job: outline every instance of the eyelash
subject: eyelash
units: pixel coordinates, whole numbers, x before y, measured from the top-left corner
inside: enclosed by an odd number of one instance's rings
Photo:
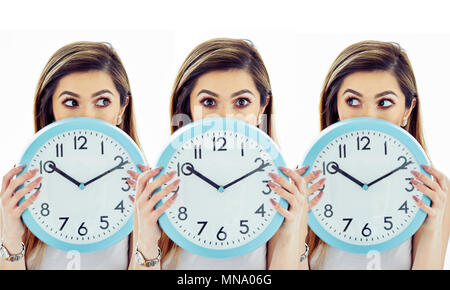
[[[239,108],[243,108],[249,105],[252,102],[247,98],[242,98],[243,97],[236,99],[237,100],[233,103]],[[207,97],[203,99],[199,102],[202,104],[206,107],[211,108],[215,106],[216,105],[216,101],[212,98]],[[244,105],[239,105],[237,104],[241,101],[246,101],[246,104]],[[213,104],[211,105],[206,104],[206,102],[213,102]]]
[[[387,99],[383,99],[378,102],[379,107],[381,107],[381,109],[387,109],[394,105],[396,103],[393,100],[389,99],[385,98]],[[345,100],[345,101],[348,105],[352,107],[356,107],[360,105],[360,101],[356,98],[352,97],[350,97]],[[387,101],[391,103],[391,104],[387,106],[383,106],[382,103],[384,102]],[[352,105],[351,102],[355,100],[359,103],[356,105]]]
[[[101,108],[107,107],[111,102],[108,98],[104,97],[102,97],[96,100],[96,106],[97,106]],[[67,98],[62,102],[65,106],[69,108],[73,108],[77,106],[78,106],[78,101],[72,98]],[[105,105],[97,105],[99,101],[103,101],[108,103]],[[68,102],[70,101],[72,102],[71,105],[68,105],[67,102]]]

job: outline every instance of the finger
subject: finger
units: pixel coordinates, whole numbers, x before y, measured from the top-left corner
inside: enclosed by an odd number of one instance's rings
[[[298,168],[298,165],[295,171],[295,172],[301,176],[303,176],[309,167],[310,166],[304,166],[300,168]]]
[[[160,201],[161,200],[172,192],[176,190],[181,180],[179,179],[176,180],[167,186],[165,187],[160,191],[152,196],[148,202],[148,206],[150,208],[145,210],[153,210],[155,207]]]
[[[436,181],[431,180],[429,177],[422,173],[412,170],[411,173],[415,178],[419,180],[424,184],[430,188],[435,191],[439,191],[441,189],[439,185]]]
[[[292,194],[294,194],[296,191],[297,193],[297,188],[294,184],[282,177],[276,174],[272,173],[268,173],[268,174],[273,180],[284,188]]]
[[[29,197],[23,202],[18,206],[17,211],[20,216],[29,206],[35,202],[38,197],[40,190],[39,190],[35,193],[33,194]]]
[[[155,215],[156,219],[158,219],[175,201],[178,195],[178,193],[175,193],[174,195],[163,203],[162,204],[162,205],[155,210],[154,210],[153,214]]]
[[[420,200],[415,196],[413,196],[414,201],[416,202],[417,206],[429,215],[429,216],[433,217],[435,216],[435,212],[432,208],[428,206],[421,200]]]
[[[127,177],[126,181],[129,186],[134,190],[136,190],[136,182],[128,178]]]
[[[305,191],[306,194],[306,184],[304,178],[300,176],[297,172],[288,168],[280,166],[281,171],[292,180],[294,181],[294,183],[299,191],[301,192]]]
[[[12,181],[10,183],[6,190],[6,192],[8,192],[11,196],[16,190],[16,189],[26,182],[28,180],[32,178],[36,175],[39,170],[39,169],[36,168],[21,175]]]
[[[26,186],[20,190],[15,193],[12,197],[9,206],[15,207],[20,200],[27,194],[33,190],[34,188],[38,187],[44,177],[40,176],[32,182],[31,182]]]
[[[314,198],[312,198],[308,204],[308,211],[312,209],[320,200],[323,194],[323,191],[319,192]]]
[[[152,170],[151,169],[149,166],[142,164],[138,164],[139,169],[143,172],[148,170]]]
[[[321,188],[322,188],[325,182],[326,178],[323,178],[319,180],[319,181],[308,188],[307,197],[308,197],[312,194],[319,190]]]
[[[163,167],[160,167],[155,169],[146,171],[143,173],[139,175],[139,177],[136,182],[136,200],[138,200],[148,185],[148,181],[159,174],[162,168]]]
[[[135,198],[131,195],[128,196],[132,203],[136,202],[135,201]]]
[[[440,200],[438,197],[438,196],[437,192],[434,191],[428,187],[421,183],[413,179],[410,180],[410,181],[413,186],[428,197],[429,197],[432,202],[436,204],[439,204]]]
[[[280,204],[271,198],[270,201],[277,212],[281,214],[284,218],[289,219],[291,218],[291,213],[280,205]]]
[[[270,181],[267,184],[271,189],[283,198],[291,205],[291,207],[295,205],[295,198],[293,194],[286,191],[285,189],[278,185]]]
[[[322,172],[321,170],[317,170],[317,171],[312,172],[307,175],[304,177],[306,184],[308,184],[312,182],[319,177]]]
[[[132,179],[136,180],[138,179],[140,174],[137,172],[132,170],[128,170],[127,172],[130,176]],[[145,172],[144,170],[143,172]]]
[[[171,171],[159,177],[148,184],[145,190],[140,198],[144,199],[142,200],[149,199],[156,189],[160,188],[161,186],[169,181],[175,176],[176,172],[177,171]]]
[[[427,172],[433,176],[434,176],[437,182],[440,186],[445,192],[448,192],[447,184],[445,175],[433,167],[424,164],[422,166],[426,172]]]
[[[4,193],[9,185],[14,176],[18,174],[24,169],[25,165],[21,165],[11,169],[3,178],[2,181],[1,193]]]

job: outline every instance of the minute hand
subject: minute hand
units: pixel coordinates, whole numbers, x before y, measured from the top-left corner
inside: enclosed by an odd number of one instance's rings
[[[270,163],[265,163],[263,159],[258,158],[254,161],[261,160],[262,160],[262,164],[257,168],[253,170],[239,178],[229,183],[223,187],[225,189],[230,186],[257,172],[265,171],[264,170],[264,168],[270,165]]]
[[[369,187],[385,178],[391,175],[401,169],[406,169],[407,166],[413,162],[411,161],[406,162],[406,158],[402,156],[401,156],[397,159],[399,160],[403,158],[405,159],[403,164],[397,168],[388,173],[377,179],[368,184],[368,188]]]
[[[118,156],[116,156],[115,160],[119,158],[116,157],[120,157],[121,161],[118,165],[108,170],[94,178],[85,183],[84,182],[84,186],[86,186],[91,183],[110,173],[115,170],[119,169],[123,169],[123,166],[128,163],[130,162],[126,161],[123,161],[122,157]]]

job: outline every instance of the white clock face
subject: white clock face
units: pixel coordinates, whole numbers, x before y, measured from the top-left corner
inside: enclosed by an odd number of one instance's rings
[[[267,173],[278,173],[277,167],[269,154],[251,138],[239,133],[223,131],[212,131],[201,134],[182,144],[173,155],[166,168],[166,172],[177,171],[175,178],[181,179],[178,191],[178,196],[174,203],[165,213],[175,229],[186,239],[200,247],[212,249],[232,249],[243,245],[251,241],[264,231],[277,213],[269,199],[280,201],[279,196],[268,187],[267,182],[271,180]],[[171,197],[173,192],[163,200]]]
[[[127,170],[135,170],[135,166],[127,151],[116,141],[110,137],[99,132],[91,130],[75,130],[62,133],[49,140],[38,150],[29,163],[28,170],[39,169],[38,175],[42,175],[43,177],[38,198],[28,209],[31,215],[40,227],[48,234],[58,240],[72,244],[88,244],[101,241],[115,234],[133,216],[133,205],[127,195],[134,196],[134,192],[126,182]],[[35,192],[34,189],[27,197]]]
[[[419,209],[412,198],[414,194],[421,200],[422,194],[414,188],[410,182],[412,178],[411,170],[419,171],[420,167],[413,155],[408,148],[392,136],[376,131],[360,130],[342,135],[329,142],[318,155],[312,166],[312,170],[323,170],[322,177],[326,177],[324,192],[320,202],[311,210],[316,219],[325,230],[336,238],[344,242],[356,245],[374,245],[390,240],[402,232],[413,220]]]

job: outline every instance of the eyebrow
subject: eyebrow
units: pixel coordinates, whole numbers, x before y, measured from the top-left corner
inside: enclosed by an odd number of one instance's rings
[[[385,95],[389,95],[391,94],[397,96],[395,97],[399,97],[393,91],[389,90],[387,91],[386,91],[379,93],[375,95],[375,98],[379,98],[385,96]],[[344,94],[348,92],[356,95],[360,97],[362,97],[364,96],[360,93],[354,90],[350,89],[346,89],[343,93]]]
[[[114,95],[110,90],[107,89],[101,90],[91,95],[92,98],[106,93],[112,94],[110,95],[114,96]],[[58,97],[58,98],[62,96],[62,95],[66,95],[66,94],[77,98],[81,98],[79,97],[81,96],[73,92],[69,91],[63,91]]]
[[[234,97],[243,94],[248,93],[254,96],[254,95],[251,91],[247,89],[243,89],[243,90],[238,91],[232,94],[231,97]],[[197,95],[198,96],[203,93],[205,93],[215,97],[218,97],[218,94],[206,89],[203,89],[199,91]]]

